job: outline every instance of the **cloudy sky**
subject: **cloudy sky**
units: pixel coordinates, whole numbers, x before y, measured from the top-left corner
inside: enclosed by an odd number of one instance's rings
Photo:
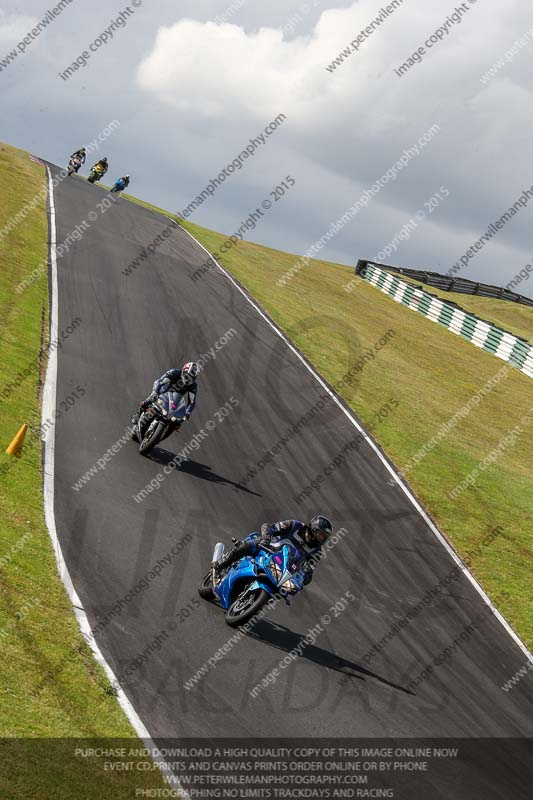
[[[285,114],[285,121],[191,216],[192,221],[231,234],[288,175],[296,182],[247,235],[247,239],[303,254],[355,203],[434,125],[439,132],[395,174],[321,251],[322,258],[348,264],[389,251],[386,263],[447,272],[533,183],[531,132],[533,128],[533,10],[528,0],[395,0],[396,8],[380,0],[132,0],[128,3],[74,0],[34,39],[18,45],[54,5],[42,0],[0,2],[0,139],[63,165],[74,148],[90,142],[114,119],[120,123],[102,146],[114,178],[129,171],[134,194],[174,212],[182,211],[277,115]],[[531,200],[494,236],[460,266],[463,277],[505,285],[532,260],[533,191]],[[60,76],[85,50],[90,56],[66,81]],[[533,298],[533,277],[515,288]],[[346,47],[352,51],[335,69],[326,69]],[[377,17],[382,22],[367,34],[359,36]],[[125,24],[109,28],[122,11]],[[98,40],[108,30],[108,42]]]

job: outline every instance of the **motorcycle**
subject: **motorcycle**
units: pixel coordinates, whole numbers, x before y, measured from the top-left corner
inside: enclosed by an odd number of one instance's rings
[[[69,177],[74,173],[77,174],[82,164],[81,158],[77,157],[74,157],[70,159],[67,171]]]
[[[126,187],[126,184],[122,178],[121,178],[117,180],[113,186],[110,191],[118,196]]]
[[[201,598],[215,603],[225,609],[225,621],[231,627],[237,627],[244,624],[257,614],[271,597],[279,595],[288,601],[288,597],[301,591],[304,584],[304,578],[298,564],[302,557],[287,544],[275,549],[265,544],[260,544],[259,554],[254,557],[246,556],[231,566],[217,579],[214,567],[207,574],[198,588]],[[213,556],[213,565],[224,556],[224,543],[217,543]],[[254,541],[260,537],[260,533],[252,533],[243,541]]]
[[[88,181],[93,184],[102,178],[104,174],[104,169],[100,166],[95,166],[91,168],[89,175]]]
[[[188,404],[187,394],[183,395],[174,391],[169,391],[163,393],[149,405],[147,409],[141,413],[132,433],[133,440],[139,443],[139,452],[143,455],[147,454],[158,444],[180,428],[183,421],[187,418]]]

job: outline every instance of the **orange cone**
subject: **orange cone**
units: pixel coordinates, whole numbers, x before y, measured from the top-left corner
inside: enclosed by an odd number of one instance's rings
[[[28,425],[24,424],[19,431],[11,443],[8,447],[5,452],[10,455],[20,458],[22,454],[22,451],[25,438],[28,429]]]

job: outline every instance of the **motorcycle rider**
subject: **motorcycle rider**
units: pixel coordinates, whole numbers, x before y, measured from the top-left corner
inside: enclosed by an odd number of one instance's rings
[[[154,382],[151,394],[143,401],[140,404],[138,413],[133,416],[132,424],[136,425],[139,419],[140,414],[146,410],[162,393],[169,391],[175,391],[183,395],[188,392],[187,402],[188,401],[185,419],[188,420],[196,404],[197,390],[197,378],[199,371],[198,366],[196,362],[188,362],[180,369],[171,369],[167,371]]]
[[[112,190],[120,192],[127,188],[130,182],[130,179],[129,175],[126,175],[116,180]]]
[[[307,525],[295,519],[285,520],[270,524],[265,522],[261,527],[261,534],[252,540],[238,542],[228,554],[213,564],[215,579],[219,578],[221,573],[242,558],[246,556],[256,556],[263,544],[276,549],[280,548],[284,545],[288,545],[292,551],[296,550],[298,557],[295,562],[304,575],[304,585],[309,584],[312,579],[314,570],[321,556],[323,544],[328,540],[332,533],[332,523],[328,518],[322,515],[315,515]]]
[[[103,157],[102,159],[95,163],[95,165],[91,168],[95,171],[98,167],[100,171],[102,176],[108,171],[108,161],[106,157]]]
[[[86,148],[82,147],[71,155],[70,159],[79,158],[82,164],[85,164],[86,158]]]

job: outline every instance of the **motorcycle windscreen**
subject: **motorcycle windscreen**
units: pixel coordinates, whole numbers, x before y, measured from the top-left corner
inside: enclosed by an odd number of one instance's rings
[[[265,566],[267,573],[275,585],[280,585],[287,574],[289,565],[290,553],[289,548],[285,544],[278,552],[270,556],[265,562]]]
[[[298,568],[297,559],[296,561],[297,551],[285,544],[281,550],[273,555],[266,561],[265,566],[274,583],[281,589],[288,591],[299,591],[302,587],[303,577],[297,573]]]
[[[166,415],[171,419],[180,420],[185,417],[188,404],[187,400],[187,396],[174,391],[169,391],[162,394],[160,397],[162,408],[166,411]]]

